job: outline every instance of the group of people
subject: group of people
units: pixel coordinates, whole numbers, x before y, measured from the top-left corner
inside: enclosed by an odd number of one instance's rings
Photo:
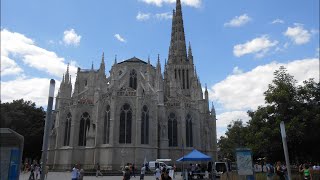
[[[22,172],[27,173],[30,171],[30,174],[28,179],[31,180],[39,180],[42,172],[46,173],[45,174],[45,178],[47,178],[48,171],[49,167],[47,165],[45,169],[44,167],[44,172],[42,167],[41,164],[39,164],[37,160],[32,160],[34,161],[30,164],[27,162],[24,163],[26,164],[22,164],[21,167]]]
[[[267,180],[272,180],[275,173],[279,178],[281,180],[288,180],[287,167],[279,161],[273,166],[269,161],[266,165],[267,172]],[[312,176],[310,171],[310,167],[309,164],[305,163],[306,164],[301,164],[299,167],[299,172],[302,173],[304,180],[312,180]]]
[[[154,177],[155,175],[156,180],[172,180],[172,178],[173,177],[169,176],[170,169],[166,169],[165,167],[157,167],[155,170]],[[125,166],[123,174],[123,180],[129,180],[132,178],[130,177],[135,177],[135,168],[134,164],[127,164],[127,166]],[[143,164],[141,168],[140,175],[140,180],[144,180],[144,177],[147,170],[147,164]]]
[[[197,175],[201,180],[203,177],[203,175],[201,173],[206,171],[200,166],[202,165],[198,164],[194,164],[190,163],[188,168],[187,169],[188,173],[188,177],[192,179],[192,178],[196,173]]]

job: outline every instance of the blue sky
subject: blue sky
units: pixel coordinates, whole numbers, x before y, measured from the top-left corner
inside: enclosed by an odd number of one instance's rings
[[[10,101],[14,99],[23,98],[33,100],[39,105],[45,106],[49,79],[53,78],[57,80],[57,88],[68,63],[71,63],[71,69],[74,74],[76,67],[90,68],[92,62],[97,69],[104,51],[108,73],[116,55],[118,62],[135,56],[145,60],[150,56],[152,64],[156,63],[157,54],[160,54],[162,66],[168,54],[171,26],[171,13],[175,7],[174,0],[125,0],[91,1],[48,1],[32,0],[28,1],[4,0],[1,3],[1,67],[2,101]],[[264,104],[263,94],[273,77],[272,73],[282,65],[288,68],[289,73],[295,76],[299,83],[309,78],[319,79],[319,0],[252,1],[210,0],[182,0],[186,40],[191,42],[195,65],[203,87],[208,84],[210,101],[214,103],[218,116],[218,136],[223,135],[226,129],[226,125],[233,120],[240,119],[247,121],[246,111]]]

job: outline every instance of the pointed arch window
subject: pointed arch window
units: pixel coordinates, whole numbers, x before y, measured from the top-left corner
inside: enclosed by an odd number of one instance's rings
[[[141,118],[141,144],[149,144],[149,110],[147,106],[145,104],[142,109]]]
[[[189,72],[190,71],[186,70],[186,74],[187,84],[187,89],[189,89]]]
[[[177,146],[177,122],[176,115],[174,113],[170,113],[169,117],[168,118],[168,135],[169,143],[169,147],[173,147]]]
[[[65,125],[65,129],[64,140],[64,144],[62,145],[66,146],[69,146],[70,142],[70,135],[71,123],[72,117],[71,113],[68,113],[66,118]]]
[[[193,137],[192,118],[190,114],[188,114],[186,118],[186,147],[193,147]]]
[[[123,105],[120,111],[120,126],[119,143],[126,144],[131,143],[131,138],[132,114],[132,110],[129,104],[128,105],[127,103]]]
[[[131,70],[130,74],[129,87],[134,88],[132,89],[137,89],[137,74],[135,70],[133,70],[135,69]]]
[[[79,138],[79,140],[78,145],[81,146],[86,146],[86,139],[87,133],[90,128],[90,117],[89,113],[86,112],[82,114],[80,121]]]
[[[185,70],[183,68],[182,73],[182,79],[183,89],[185,89]]]
[[[103,139],[103,144],[109,144],[110,132],[110,105],[107,105],[106,108],[104,119],[104,124]]]

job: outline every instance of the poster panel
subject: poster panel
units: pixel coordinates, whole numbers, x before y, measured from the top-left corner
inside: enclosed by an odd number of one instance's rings
[[[236,149],[236,157],[237,161],[238,175],[253,175],[253,171],[252,160],[251,150],[249,149]]]

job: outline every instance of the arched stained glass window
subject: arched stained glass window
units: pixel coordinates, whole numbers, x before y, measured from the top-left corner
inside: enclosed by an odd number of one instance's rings
[[[129,87],[134,88],[132,89],[137,89],[137,74],[135,70],[133,69],[132,71],[131,69],[129,83]]]
[[[109,144],[110,132],[110,105],[107,105],[106,108],[104,119],[104,124],[103,139],[103,144]]]
[[[169,117],[168,118],[168,131],[169,145],[170,147],[174,147],[177,146],[177,121],[176,117],[174,113],[170,113]]]
[[[188,114],[186,118],[186,147],[193,147],[193,133],[192,122],[192,118],[190,114]]]
[[[70,141],[70,137],[71,123],[72,118],[71,113],[68,113],[67,116],[65,123],[65,129],[64,140],[64,144],[62,145],[66,146],[69,146]]]
[[[145,106],[147,105],[143,106],[141,116],[141,144],[149,144],[149,110],[147,106]]]
[[[79,138],[79,140],[78,145],[81,146],[86,146],[86,139],[87,131],[89,130],[90,126],[90,117],[89,113],[86,112],[82,114],[80,121]]]
[[[129,104],[124,104],[121,109],[120,112],[120,126],[119,143],[121,143],[126,144],[131,143],[131,137],[132,119],[132,110]]]

